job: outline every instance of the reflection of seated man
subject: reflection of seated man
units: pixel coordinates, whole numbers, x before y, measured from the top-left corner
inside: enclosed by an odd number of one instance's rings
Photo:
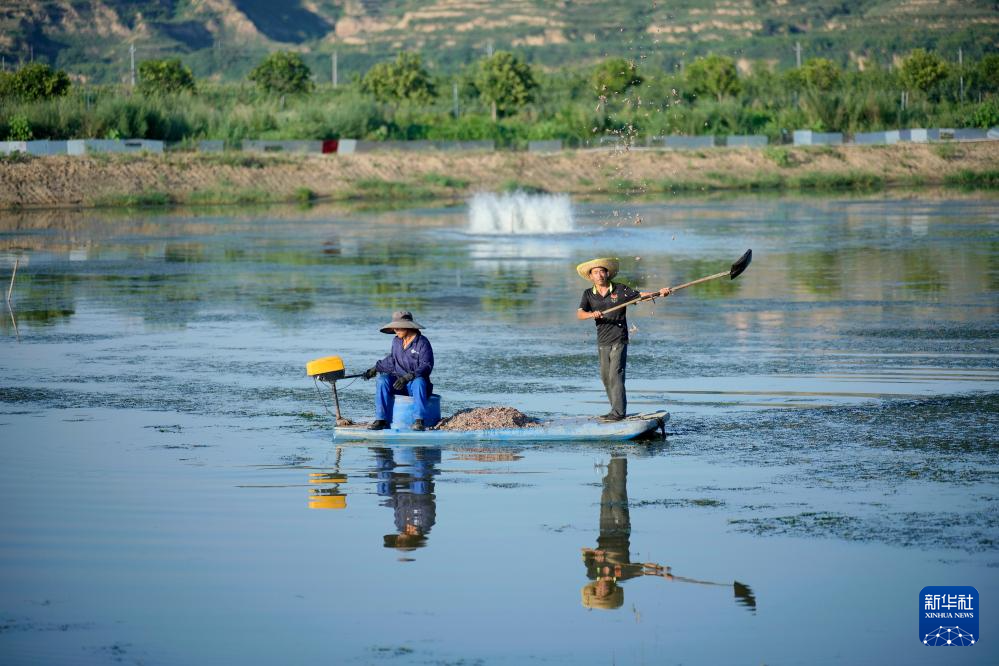
[[[398,533],[384,536],[384,545],[402,550],[413,550],[427,545],[427,537],[436,520],[436,504],[433,477],[437,472],[435,465],[441,461],[441,451],[437,448],[414,447],[401,449],[394,453],[392,449],[384,448],[373,449],[377,463],[376,473],[378,478],[377,491],[379,495],[389,497],[382,505],[394,508],[395,524]],[[406,471],[396,471],[401,467],[408,467]]]
[[[600,509],[600,531],[596,549],[582,548],[583,558],[589,580],[595,580],[582,588],[582,603],[586,608],[615,609],[621,607],[624,601],[624,590],[617,583],[640,576],[656,576],[671,581],[728,587],[728,584],[707,582],[673,575],[670,567],[652,563],[630,563],[630,534],[631,528],[626,485],[627,479],[627,460],[623,458],[612,458],[608,465],[607,473],[603,480]],[[752,609],[757,605],[750,587],[735,581],[733,587],[738,603]]]
[[[377,375],[376,396],[376,419],[368,428],[378,430],[389,428],[392,420],[395,395],[408,395],[413,398],[416,417],[412,426],[412,430],[424,430],[424,422],[427,417],[427,405],[433,389],[430,379],[434,364],[433,350],[428,339],[418,331],[423,328],[414,321],[411,313],[407,311],[398,311],[393,313],[392,321],[379,330],[383,333],[395,335],[390,353],[362,375],[366,381]]]

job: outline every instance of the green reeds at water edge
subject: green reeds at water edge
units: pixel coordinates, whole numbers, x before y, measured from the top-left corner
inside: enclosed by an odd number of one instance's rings
[[[181,195],[153,190],[129,193],[101,195],[93,198],[87,203],[96,207],[133,208],[180,205],[229,205],[285,202],[310,203],[318,198],[315,192],[307,188],[299,188],[291,193],[277,193],[259,189],[242,189],[220,188],[198,190]]]
[[[702,180],[640,180],[614,179],[606,181],[601,187],[591,181],[579,193],[601,193],[619,196],[639,196],[649,194],[691,194],[730,191],[795,191],[816,193],[838,191],[876,191],[892,187],[925,187],[928,183],[965,189],[999,189],[999,170],[964,170],[945,176],[941,181],[929,183],[920,175],[890,182],[878,174],[861,171],[833,172],[812,172],[793,175],[763,173],[745,177],[719,172],[707,172]],[[178,205],[218,205],[293,202],[308,205],[319,199],[341,201],[402,203],[435,200],[453,200],[456,195],[467,193],[470,184],[468,180],[428,174],[419,182],[390,181],[377,178],[362,179],[340,190],[320,194],[305,186],[289,192],[250,188],[237,189],[224,184],[181,194],[156,190],[100,195],[87,202],[90,206],[127,208]],[[545,189],[509,179],[501,188],[505,191],[521,190],[531,193],[545,193]]]
[[[955,174],[951,174],[945,177],[944,182],[947,186],[969,189],[999,189],[999,170],[986,170],[982,171],[966,170],[962,170]]]

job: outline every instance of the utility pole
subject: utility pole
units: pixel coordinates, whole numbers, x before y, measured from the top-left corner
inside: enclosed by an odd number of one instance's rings
[[[135,87],[136,83],[135,70],[135,48],[134,43],[129,46],[130,60],[130,79],[131,87]]]
[[[458,88],[458,84],[455,80],[453,83],[453,113],[456,120],[459,116],[459,109]]]
[[[800,43],[800,41],[796,41],[794,49],[796,56],[796,67],[801,68],[802,63],[801,59],[801,55],[802,49]]]
[[[487,42],[487,47],[486,49],[487,53],[487,57],[492,57],[494,50],[494,46],[493,41],[494,40],[490,39]]]
[[[958,54],[960,77],[960,100],[963,104],[965,97],[964,87],[963,56],[963,49],[959,46]]]
[[[331,75],[332,85],[334,88],[338,86],[338,52],[334,50],[331,56]]]

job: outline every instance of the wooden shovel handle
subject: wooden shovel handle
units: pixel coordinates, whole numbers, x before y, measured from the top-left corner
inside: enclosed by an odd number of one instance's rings
[[[730,271],[725,271],[720,273],[702,278],[669,288],[673,292],[701,283],[730,275]],[[637,298],[602,311],[601,312],[603,315],[631,305],[650,300],[659,297],[656,295]]]

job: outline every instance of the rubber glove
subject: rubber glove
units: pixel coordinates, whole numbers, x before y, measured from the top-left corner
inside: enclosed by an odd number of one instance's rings
[[[407,386],[416,376],[412,373],[408,373],[400,377],[394,382],[393,387],[396,390],[401,390]]]

